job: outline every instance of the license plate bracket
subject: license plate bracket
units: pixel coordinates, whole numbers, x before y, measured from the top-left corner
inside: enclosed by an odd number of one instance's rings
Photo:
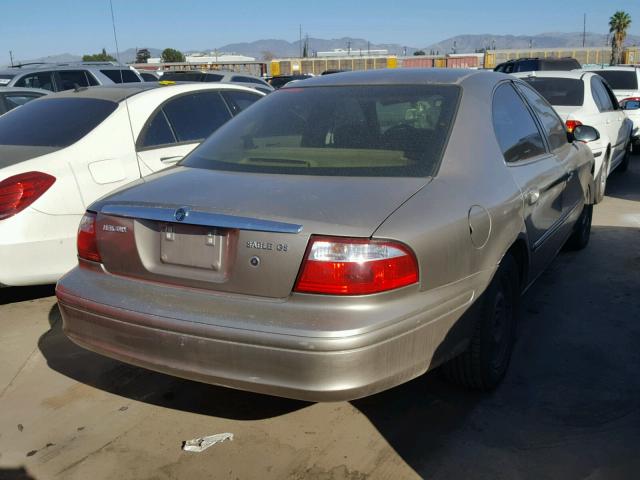
[[[224,254],[228,240],[228,233],[224,230],[208,227],[167,223],[160,226],[160,261],[165,264],[212,270],[218,272],[223,270]]]

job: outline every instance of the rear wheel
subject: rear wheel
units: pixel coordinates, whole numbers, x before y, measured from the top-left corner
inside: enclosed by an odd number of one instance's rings
[[[518,267],[513,257],[508,253],[503,259],[490,285],[479,299],[480,304],[472,338],[468,347],[463,353],[443,365],[442,370],[445,376],[451,381],[471,389],[488,391],[496,387],[506,374],[515,340],[515,333],[517,310],[520,296]]]
[[[574,250],[580,250],[585,248],[589,243],[592,221],[593,205],[589,204],[585,204],[583,210],[574,227],[574,231],[566,244],[569,249]]]
[[[599,203],[603,200],[605,193],[610,158],[610,154],[608,153],[602,165],[597,177],[595,181],[596,186],[595,191],[595,203]]]

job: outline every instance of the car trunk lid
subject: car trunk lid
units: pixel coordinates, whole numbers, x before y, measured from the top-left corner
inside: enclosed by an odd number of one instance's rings
[[[98,213],[97,235],[99,249],[106,269],[111,273],[190,287],[233,293],[278,298],[286,297],[292,290],[307,247],[309,236],[315,234],[362,237],[368,237],[391,213],[428,182],[428,178],[317,177],[311,176],[234,173],[179,167],[151,177],[134,188],[125,189],[92,206]]]

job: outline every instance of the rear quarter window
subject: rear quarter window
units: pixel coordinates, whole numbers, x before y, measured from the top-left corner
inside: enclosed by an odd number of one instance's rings
[[[46,98],[35,102],[30,102],[0,117],[0,145],[38,146],[63,148],[75,143],[91,131],[109,116],[118,107],[117,103],[105,100],[82,98]]]

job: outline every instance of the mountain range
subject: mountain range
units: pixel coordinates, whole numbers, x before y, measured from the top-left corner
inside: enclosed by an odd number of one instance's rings
[[[460,53],[471,53],[483,48],[508,49],[548,48],[561,47],[582,47],[583,32],[563,33],[553,32],[534,35],[494,35],[490,34],[458,35],[433,44],[421,46],[407,46],[395,43],[388,44],[380,43],[372,43],[365,39],[346,37],[335,39],[308,38],[309,52],[328,51],[339,48],[365,52],[369,49],[387,49],[390,54],[403,55],[411,55],[417,50],[442,54],[455,52]],[[263,39],[251,42],[235,43],[196,50],[185,50],[185,53],[214,51],[240,54],[262,59],[270,57],[294,57],[300,55],[302,45],[299,40],[291,42],[279,39]],[[28,60],[19,59],[23,62],[71,62],[81,60],[81,55],[67,53]],[[590,32],[585,35],[585,47],[607,46],[609,35]],[[121,62],[128,63],[135,61],[136,49],[131,48],[120,52]],[[627,35],[626,45],[640,45],[640,36]],[[162,49],[147,47],[153,57],[161,56]],[[111,56],[118,57],[112,51]]]

